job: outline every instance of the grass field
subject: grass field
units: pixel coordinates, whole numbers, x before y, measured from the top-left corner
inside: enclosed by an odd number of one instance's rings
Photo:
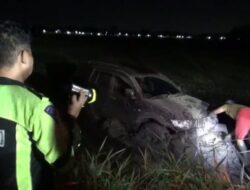
[[[46,74],[48,65],[54,65],[56,70],[54,74],[61,78],[66,77],[67,73],[62,74],[61,71],[65,64],[77,65],[86,63],[89,60],[93,60],[151,68],[159,71],[165,74],[181,87],[185,92],[208,102],[213,107],[218,106],[228,99],[232,99],[239,103],[250,105],[250,74],[248,45],[241,42],[195,41],[153,40],[119,39],[109,39],[64,37],[47,36],[35,38],[33,46],[36,65],[35,69],[35,73]],[[101,150],[95,154],[83,152],[77,165],[77,171],[75,177],[78,184],[75,189],[96,189],[94,190],[115,189],[133,190],[142,189],[223,189],[248,189],[248,185],[236,187],[229,183],[225,183],[211,175],[209,172],[205,171],[201,164],[192,168],[187,160],[170,160],[163,165],[159,166],[152,166],[147,162],[144,163],[144,168],[143,173],[137,173],[134,169],[130,162],[130,158],[120,161],[118,158],[123,152],[106,152]],[[39,90],[43,91],[46,87],[35,85]],[[59,185],[59,189],[65,189]]]

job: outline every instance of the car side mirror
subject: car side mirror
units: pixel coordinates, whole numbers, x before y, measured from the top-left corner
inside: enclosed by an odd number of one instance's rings
[[[133,100],[135,100],[136,99],[134,90],[129,88],[127,88],[126,90],[125,88],[125,93],[126,97],[128,97]]]

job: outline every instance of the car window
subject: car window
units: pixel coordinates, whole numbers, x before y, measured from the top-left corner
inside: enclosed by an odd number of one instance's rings
[[[168,82],[158,78],[154,77],[136,77],[136,79],[138,82],[142,90],[143,95],[147,97],[157,96],[163,94],[174,94],[179,92],[179,91],[175,86]]]
[[[110,85],[110,82],[112,75],[106,73],[96,72],[95,71],[95,75],[96,76],[92,77],[92,82],[96,84],[98,84],[98,86],[104,88],[108,89]]]
[[[112,88],[112,93],[116,95],[124,95],[125,93],[125,89],[131,89],[131,87],[124,81],[122,79],[115,76],[113,76],[112,79],[112,84],[111,82],[112,86],[111,84]]]

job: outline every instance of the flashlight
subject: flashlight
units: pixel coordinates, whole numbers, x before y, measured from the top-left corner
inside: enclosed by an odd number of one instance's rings
[[[72,84],[71,89],[72,92],[75,93],[79,94],[82,90],[87,98],[87,103],[90,104],[95,102],[97,98],[96,90],[92,88],[89,89],[85,88],[82,87],[75,84]]]

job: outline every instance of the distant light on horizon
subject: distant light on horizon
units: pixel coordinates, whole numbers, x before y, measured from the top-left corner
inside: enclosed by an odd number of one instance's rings
[[[184,39],[184,36],[182,35],[176,35],[176,39]]]
[[[102,36],[102,34],[103,33],[99,32],[98,31],[97,36]]]
[[[59,30],[58,28],[56,31],[55,29],[55,34],[60,34],[61,32],[60,28]]]
[[[226,40],[226,37],[224,36],[222,36],[218,39],[222,40]]]
[[[201,37],[200,35],[184,34],[178,33],[180,34],[166,34],[160,33],[156,34],[152,33],[144,33],[122,32],[122,31],[114,33],[107,30],[105,31],[94,32],[88,31],[75,30],[65,29],[56,28],[54,29],[55,30],[51,29],[42,28],[40,32],[44,35],[52,35],[50,34],[59,35],[71,35],[88,36],[109,37],[113,37],[134,38],[150,38],[157,39],[155,38],[163,39],[168,38],[166,39],[186,40],[198,39],[199,40],[212,40],[223,41],[228,39],[225,33],[223,36],[223,34],[219,36],[215,34],[215,35],[212,34]],[[238,37],[234,38],[234,40],[238,40],[236,41],[242,40],[239,35]]]
[[[159,38],[165,38],[167,37],[162,34],[160,34],[156,36]]]

